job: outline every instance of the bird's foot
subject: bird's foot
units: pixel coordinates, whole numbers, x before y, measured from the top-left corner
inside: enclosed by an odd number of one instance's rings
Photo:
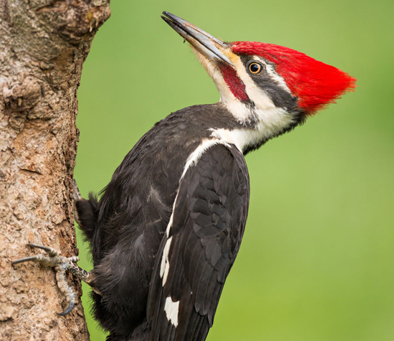
[[[66,297],[69,304],[67,308],[63,312],[57,314],[64,316],[71,312],[75,304],[76,298],[75,292],[67,282],[66,277],[66,272],[70,272],[77,277],[92,286],[92,281],[91,274],[75,264],[79,259],[78,257],[69,257],[69,258],[61,256],[58,250],[48,247],[29,243],[29,246],[42,249],[48,254],[46,255],[38,255],[22,258],[11,263],[13,265],[28,261],[31,261],[39,263],[44,266],[48,267],[52,267],[55,269],[57,282],[59,288]]]

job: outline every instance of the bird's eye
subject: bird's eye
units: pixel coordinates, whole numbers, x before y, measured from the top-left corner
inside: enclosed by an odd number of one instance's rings
[[[254,62],[249,65],[249,71],[253,74],[259,74],[262,70],[263,69],[261,64]]]

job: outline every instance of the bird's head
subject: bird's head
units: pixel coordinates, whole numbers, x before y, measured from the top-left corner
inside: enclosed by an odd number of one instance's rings
[[[272,44],[256,42],[239,41],[235,42],[224,42],[216,38],[192,24],[168,12],[163,12],[162,18],[191,45],[198,58],[214,81],[220,93],[221,101],[239,122],[246,125],[251,125],[262,133],[261,142],[289,130],[326,105],[332,103],[348,90],[354,89],[356,80],[344,72],[332,66],[316,60],[302,53],[292,49]]]

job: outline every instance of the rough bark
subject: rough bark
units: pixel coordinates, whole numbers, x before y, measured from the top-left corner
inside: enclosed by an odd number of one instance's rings
[[[89,340],[80,299],[72,313],[65,317],[55,315],[68,305],[63,295],[56,286],[55,273],[34,263],[22,263],[13,268],[10,261],[40,252],[25,246],[29,242],[54,247],[61,251],[63,256],[77,255],[73,213],[73,196],[72,183],[78,137],[78,131],[75,124],[77,112],[77,92],[83,63],[88,54],[92,40],[98,28],[110,15],[109,0],[0,0],[0,340]],[[69,276],[69,282],[81,296],[81,284]]]

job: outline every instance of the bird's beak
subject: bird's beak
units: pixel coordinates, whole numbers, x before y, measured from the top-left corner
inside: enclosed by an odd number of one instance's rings
[[[230,45],[216,38],[192,24],[168,12],[164,11],[162,17],[163,20],[167,22],[171,27],[187,41],[198,51],[208,59],[213,62],[224,62],[232,66],[234,66],[229,57],[229,53],[232,54]]]

